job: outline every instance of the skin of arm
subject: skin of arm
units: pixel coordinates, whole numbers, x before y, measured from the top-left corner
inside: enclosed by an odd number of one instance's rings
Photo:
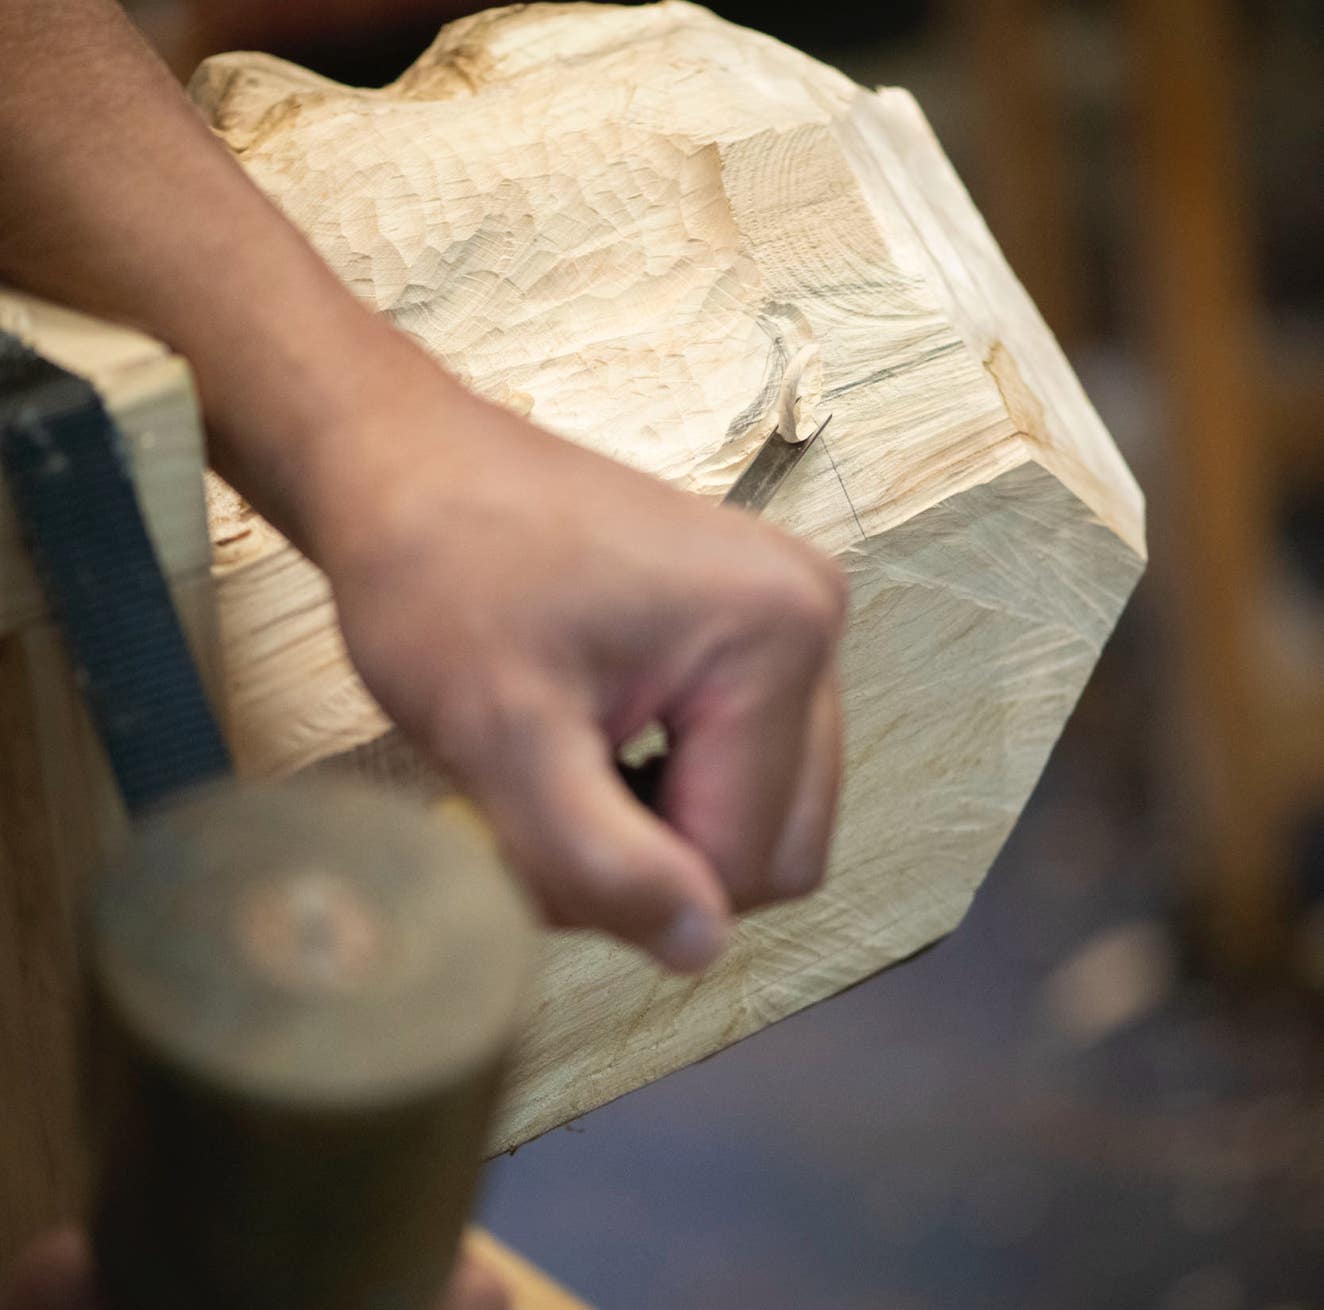
[[[731,912],[808,892],[821,880],[833,822],[841,748],[834,660],[846,604],[838,568],[810,548],[740,512],[716,508],[551,435],[467,392],[412,342],[360,305],[219,144],[112,0],[0,0],[0,279],[79,308],[142,327],[184,355],[194,367],[215,466],[329,575],[350,656],[379,703],[481,804],[551,922],[599,927],[641,946],[672,970],[700,970],[720,952]],[[653,719],[666,724],[672,748],[656,815],[631,798],[613,769],[616,748]]]

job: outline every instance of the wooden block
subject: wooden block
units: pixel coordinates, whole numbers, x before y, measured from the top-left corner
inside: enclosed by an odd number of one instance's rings
[[[535,5],[488,12],[454,23],[399,81],[382,90],[349,89],[264,55],[226,55],[204,63],[191,88],[201,107],[247,169],[357,293],[483,393],[578,441],[716,501],[765,437],[784,370],[807,346],[822,368],[806,375],[805,403],[834,422],[769,508],[769,517],[840,557],[851,576],[854,608],[843,656],[848,738],[846,790],[831,875],[809,901],[752,915],[725,958],[701,980],[666,978],[631,950],[583,933],[557,936],[493,1148],[504,1149],[719,1048],[915,952],[954,927],[1023,805],[1145,561],[1143,498],[1042,319],[1001,255],[910,96],[901,91],[869,92],[807,57],[683,2],[651,6]],[[324,578],[273,534],[256,531],[218,577],[236,747],[244,767],[260,774],[335,764],[439,789],[442,781],[395,736],[346,663]]]

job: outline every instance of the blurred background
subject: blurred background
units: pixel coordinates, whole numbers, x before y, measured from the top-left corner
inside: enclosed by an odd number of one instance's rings
[[[866,84],[904,84],[916,94],[1011,261],[1067,349],[1149,498],[1152,565],[1020,824],[959,931],[922,957],[538,1141],[490,1167],[483,1221],[603,1310],[1315,1310],[1324,1307],[1324,384],[1324,6],[1316,0],[819,0],[810,6],[731,0],[718,11],[811,51]],[[426,46],[441,21],[480,6],[433,0],[143,0],[129,7],[183,77],[205,53],[242,46],[273,50],[344,80],[370,85],[392,79]]]

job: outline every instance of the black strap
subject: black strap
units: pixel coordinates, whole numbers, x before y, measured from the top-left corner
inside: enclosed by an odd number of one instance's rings
[[[230,771],[230,758],[203,688],[142,517],[120,433],[90,383],[41,357],[13,336],[0,331],[0,467],[50,607],[60,625],[85,698],[129,812],[136,813],[174,791]]]

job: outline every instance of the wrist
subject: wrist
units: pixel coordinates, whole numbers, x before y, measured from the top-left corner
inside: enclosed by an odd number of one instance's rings
[[[373,320],[373,331],[357,337],[342,369],[301,406],[281,484],[285,489],[282,528],[334,581],[372,559],[393,528],[418,515],[421,488],[456,485],[460,479],[459,438],[469,425],[464,417],[477,400],[417,345],[381,320]],[[438,464],[450,461],[456,466],[438,476]]]
[[[228,357],[221,366],[194,361],[208,421],[213,464],[280,530],[321,566],[352,525],[375,516],[374,503],[407,472],[409,435],[390,417],[411,400],[443,413],[463,391],[421,348],[345,294],[348,305],[328,306],[316,325],[285,323],[279,340],[253,343],[249,366],[237,373]]]

